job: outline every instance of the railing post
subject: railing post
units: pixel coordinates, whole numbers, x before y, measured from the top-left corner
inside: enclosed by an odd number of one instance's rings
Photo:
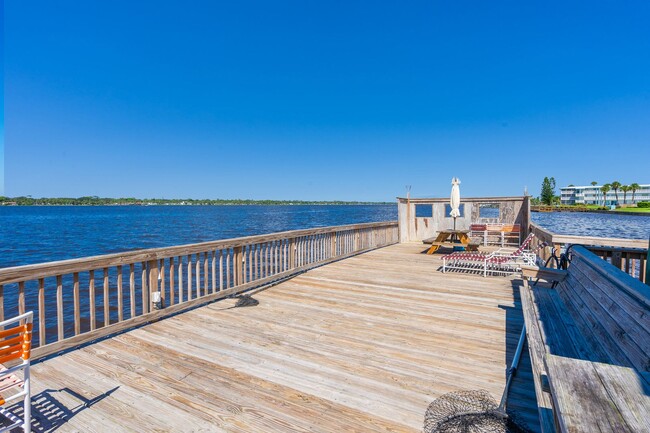
[[[149,260],[147,265],[149,272],[148,282],[149,294],[149,301],[150,303],[148,311],[156,309],[153,303],[153,293],[158,291],[158,287],[159,265],[158,260]]]
[[[238,246],[233,248],[233,278],[234,280],[233,285],[236,286],[242,284],[243,280],[243,261],[242,246]]]
[[[289,269],[292,269],[296,267],[295,260],[296,262],[296,239],[292,237],[289,241]]]
[[[331,256],[332,258],[336,257],[337,243],[337,232],[332,232],[331,235]]]
[[[554,244],[554,248],[553,253],[555,257],[559,260],[561,255],[562,244]]]
[[[620,251],[612,251],[611,261],[612,265],[620,269],[622,268],[622,252]]]

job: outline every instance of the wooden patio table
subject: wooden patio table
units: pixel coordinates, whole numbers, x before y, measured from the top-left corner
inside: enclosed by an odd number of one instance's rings
[[[453,248],[455,246],[462,246],[469,250],[477,250],[477,246],[470,243],[470,239],[468,235],[470,231],[468,230],[458,230],[448,229],[439,231],[436,238],[423,239],[423,243],[431,245],[426,254],[434,254],[442,246]],[[460,241],[460,245],[453,241]]]

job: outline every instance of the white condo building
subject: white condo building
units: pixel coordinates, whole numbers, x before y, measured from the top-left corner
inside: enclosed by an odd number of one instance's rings
[[[561,204],[588,204],[611,205],[621,205],[625,204],[629,205],[643,201],[650,201],[650,184],[639,184],[640,188],[634,192],[634,201],[632,191],[628,191],[625,195],[621,189],[618,190],[618,202],[615,193],[611,188],[606,195],[606,202],[601,189],[602,185],[588,186],[569,186],[560,188],[561,194]]]

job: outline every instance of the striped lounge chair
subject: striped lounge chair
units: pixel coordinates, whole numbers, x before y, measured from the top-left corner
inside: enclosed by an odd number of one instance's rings
[[[30,311],[16,317],[0,322],[0,415],[5,418],[4,422],[0,427],[0,433],[12,431],[19,427],[26,433],[31,433],[31,405],[30,372],[31,344],[33,321],[33,312]],[[22,417],[15,414],[13,410],[6,409],[19,400],[23,400],[23,410]],[[11,363],[5,367],[4,363]]]
[[[488,273],[498,275],[508,275],[520,271],[522,264],[536,266],[536,252],[547,245],[541,244],[533,251],[526,250],[535,236],[531,232],[516,251],[508,251],[500,249],[491,253],[471,252],[456,252],[443,257],[443,265],[442,269],[443,273],[449,270],[482,271],[485,277]]]

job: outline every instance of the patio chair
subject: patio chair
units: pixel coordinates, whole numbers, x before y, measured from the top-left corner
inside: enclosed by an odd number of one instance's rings
[[[534,233],[530,233],[518,249],[514,251],[509,251],[503,248],[491,253],[471,252],[456,252],[443,257],[443,265],[442,270],[444,274],[448,270],[458,270],[481,271],[485,277],[488,273],[495,274],[511,274],[519,271],[522,264],[536,266],[536,252],[545,246],[543,242],[533,251],[526,251],[534,237]]]
[[[30,311],[13,318],[0,322],[0,413],[9,420],[12,424],[0,428],[0,433],[10,431],[20,426],[25,433],[31,432],[30,362],[33,319],[33,312]],[[7,403],[23,400],[23,410],[22,419],[7,409]],[[16,364],[6,368],[5,363]],[[11,362],[19,359],[19,363]]]

